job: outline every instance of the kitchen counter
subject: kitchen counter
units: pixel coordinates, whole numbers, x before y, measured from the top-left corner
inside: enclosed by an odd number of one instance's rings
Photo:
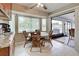
[[[11,46],[15,44],[13,44],[14,42],[14,35],[16,34],[12,33],[3,33],[5,34],[0,34],[0,51],[1,53],[1,49],[8,48],[8,50],[7,50],[10,56],[11,54],[9,53],[12,53],[12,49],[15,49]],[[5,53],[6,53],[6,52],[5,51]]]
[[[5,34],[0,34],[0,48],[8,47],[10,43],[11,40],[9,39],[12,34],[13,33],[3,33]]]

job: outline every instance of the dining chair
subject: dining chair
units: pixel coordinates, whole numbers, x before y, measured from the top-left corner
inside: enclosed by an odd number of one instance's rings
[[[51,41],[52,37],[52,31],[49,31],[49,33],[46,33],[49,35],[41,36],[41,39],[45,42],[47,42],[51,44],[52,47],[53,45]],[[46,34],[45,32],[44,34]]]
[[[49,33],[48,37],[49,37],[48,41],[51,45],[52,46],[53,46],[52,41],[51,43],[52,35],[53,31],[49,31]]]
[[[30,42],[31,42],[31,37],[27,35],[29,35],[29,33],[25,31],[23,31],[23,34],[25,39],[24,48],[26,44]]]
[[[69,41],[68,39],[67,45],[68,45],[70,40],[73,40],[73,37],[75,37],[75,29],[71,28],[70,30],[69,28]]]
[[[40,35],[40,30],[35,30],[36,33]]]
[[[42,48],[41,48],[43,45],[43,40],[40,39],[40,35],[36,34],[32,34],[32,46],[30,50],[31,52],[32,50],[32,48],[35,47],[39,47],[40,49],[40,53]]]

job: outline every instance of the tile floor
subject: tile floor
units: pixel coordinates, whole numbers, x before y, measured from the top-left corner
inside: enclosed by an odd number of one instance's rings
[[[55,39],[57,41],[66,45],[68,45],[70,47],[74,48],[75,45],[75,42],[74,39],[70,40],[69,43],[68,43],[69,37],[62,37]],[[67,43],[68,43],[68,44]]]
[[[30,51],[31,45],[30,43],[26,45],[25,49],[24,46],[23,48],[24,42],[20,42],[16,44],[15,51],[15,56],[78,56],[79,54],[79,53],[76,52],[75,49],[68,46],[57,41],[53,40],[52,39],[53,47],[50,47],[52,46],[48,43],[46,43],[45,47],[42,47],[42,51],[41,54],[39,48],[33,48],[31,53]]]

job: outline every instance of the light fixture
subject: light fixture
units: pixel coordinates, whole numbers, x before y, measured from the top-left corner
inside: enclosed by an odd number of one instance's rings
[[[43,4],[39,3],[38,3],[36,7],[43,7]]]
[[[45,9],[46,9],[48,8],[44,5],[46,4],[38,3],[34,5],[31,7],[31,9],[35,7],[39,7],[37,8],[41,7]]]

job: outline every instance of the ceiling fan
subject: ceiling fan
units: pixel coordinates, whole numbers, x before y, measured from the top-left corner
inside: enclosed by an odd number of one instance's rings
[[[35,7],[39,7],[37,8],[42,7],[43,9],[47,9],[47,8],[44,4],[40,3],[38,3],[34,5],[29,9],[33,9]]]

